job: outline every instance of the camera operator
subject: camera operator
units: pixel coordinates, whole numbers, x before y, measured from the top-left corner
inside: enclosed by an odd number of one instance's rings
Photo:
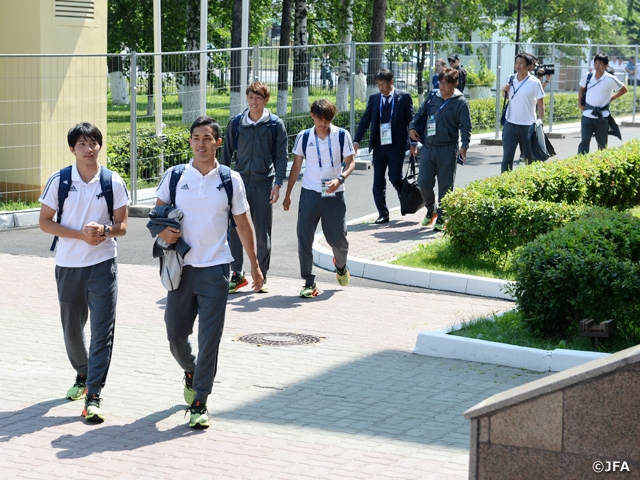
[[[533,59],[533,63],[532,72],[540,81],[543,89],[547,87],[550,81],[552,76],[555,72],[553,64],[545,65],[539,63],[537,58],[532,55]],[[546,77],[543,83],[542,77]]]

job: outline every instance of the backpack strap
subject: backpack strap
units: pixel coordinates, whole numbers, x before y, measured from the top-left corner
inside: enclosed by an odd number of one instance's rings
[[[340,155],[342,166],[344,167],[345,165],[343,153],[345,140],[346,132],[346,130],[340,127],[339,132],[339,137]]]
[[[306,158],[307,145],[311,130],[311,128],[310,128],[306,130],[305,130],[302,137],[302,146],[303,156]]]
[[[271,155],[273,164],[275,165],[277,153],[276,150],[278,123],[277,123],[279,118],[276,114],[270,113],[269,127],[270,127],[272,134],[272,150]],[[233,153],[237,152],[239,140],[239,126],[242,118],[247,113],[249,109],[247,108],[241,113],[237,115],[233,118],[231,122],[233,135]]]
[[[241,113],[232,118],[231,126],[232,124],[233,140],[233,151],[234,153],[238,150],[239,132],[239,128],[240,122],[243,116],[247,113],[249,109],[247,108]]]
[[[72,180],[72,164],[59,171],[60,179],[58,190],[58,200],[57,219],[57,223],[60,224],[63,211],[64,204],[69,192],[71,186]],[[58,236],[54,236],[50,251],[54,251],[58,240]]]
[[[183,164],[173,166],[169,184],[170,198],[170,205],[175,208],[175,204],[176,192],[177,185],[187,165]]]
[[[113,224],[114,218],[113,220],[114,200],[112,182],[112,171],[104,167],[101,167],[100,174],[100,180],[102,192],[96,198],[104,197],[106,201],[109,215],[111,221]]]
[[[593,72],[589,72],[589,73],[587,76],[584,93],[581,99],[581,103],[583,107],[584,106],[586,105],[586,96],[589,84],[590,81],[593,75]]]
[[[220,189],[224,187],[228,198],[228,217],[229,225],[235,229],[236,225],[232,212],[233,186],[231,176],[231,171],[229,167],[225,165],[219,164],[219,172],[222,182],[217,188]]]

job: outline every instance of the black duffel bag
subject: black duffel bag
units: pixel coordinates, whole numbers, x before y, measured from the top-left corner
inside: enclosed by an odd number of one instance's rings
[[[410,164],[403,179],[400,197],[401,213],[403,215],[415,213],[426,204],[425,203],[418,185],[415,170],[415,157],[410,155]]]

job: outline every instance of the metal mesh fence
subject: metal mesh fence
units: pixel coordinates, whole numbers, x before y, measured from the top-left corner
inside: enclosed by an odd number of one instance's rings
[[[394,71],[395,86],[412,94],[416,110],[430,89],[436,60],[445,61],[456,52],[468,73],[465,95],[470,99],[474,132],[499,132],[500,101],[496,94],[513,71],[516,45],[509,43],[400,42],[379,44],[359,43],[293,47],[255,46],[247,50],[231,49],[153,54],[124,53],[116,55],[0,55],[0,200],[36,200],[48,177],[58,169],[74,161],[65,142],[68,128],[81,121],[88,121],[97,125],[106,136],[101,159],[129,180],[133,201],[153,199],[155,187],[167,167],[190,160],[188,127],[203,112],[217,119],[224,131],[231,116],[241,112],[244,104],[244,87],[252,81],[259,80],[270,86],[271,98],[267,107],[285,120],[291,148],[297,133],[313,124],[308,112],[310,103],[323,97],[335,103],[339,113],[333,123],[354,132],[365,109],[368,96],[377,90],[373,76],[381,67]],[[638,70],[628,71],[630,57],[638,55],[638,46],[611,46],[534,44],[521,46],[521,50],[533,53],[541,64],[552,65],[553,74],[546,89],[547,125],[576,121],[581,117],[576,103],[580,80],[590,69],[590,60],[596,52],[608,52],[616,76],[629,86],[630,92],[612,104],[613,115],[635,115],[639,105],[637,95]],[[368,147],[368,136],[361,141],[361,148]],[[202,61],[206,75],[200,75]]]

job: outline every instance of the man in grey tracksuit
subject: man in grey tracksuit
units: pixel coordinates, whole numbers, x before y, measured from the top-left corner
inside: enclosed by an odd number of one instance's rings
[[[417,149],[416,142],[420,140],[423,145],[420,156],[418,182],[428,210],[422,226],[432,226],[437,230],[444,230],[443,209],[438,205],[437,210],[434,192],[436,176],[438,181],[438,197],[439,203],[449,191],[453,190],[457,165],[456,160],[458,153],[462,162],[466,161],[466,154],[470,140],[472,128],[468,101],[457,88],[459,75],[457,70],[448,67],[439,74],[439,91],[435,94],[427,97],[409,125],[409,132],[412,142],[410,151],[413,156]],[[461,133],[462,141],[459,149],[459,139]]]
[[[271,246],[272,214],[273,205],[278,201],[280,188],[286,175],[288,158],[287,145],[287,132],[283,121],[265,108],[270,98],[269,88],[261,82],[254,82],[246,88],[248,109],[237,117],[231,118],[227,128],[220,163],[229,166],[235,161],[235,170],[240,174],[245,185],[247,198],[250,208],[250,214],[255,232],[259,265],[265,279],[261,293],[269,293],[266,279],[270,264]],[[232,228],[230,234],[230,247],[234,260],[231,264],[232,275],[229,284],[229,293],[234,293],[240,288],[249,284],[242,271],[243,259],[242,245],[236,231]],[[236,144],[238,151],[233,151]]]

